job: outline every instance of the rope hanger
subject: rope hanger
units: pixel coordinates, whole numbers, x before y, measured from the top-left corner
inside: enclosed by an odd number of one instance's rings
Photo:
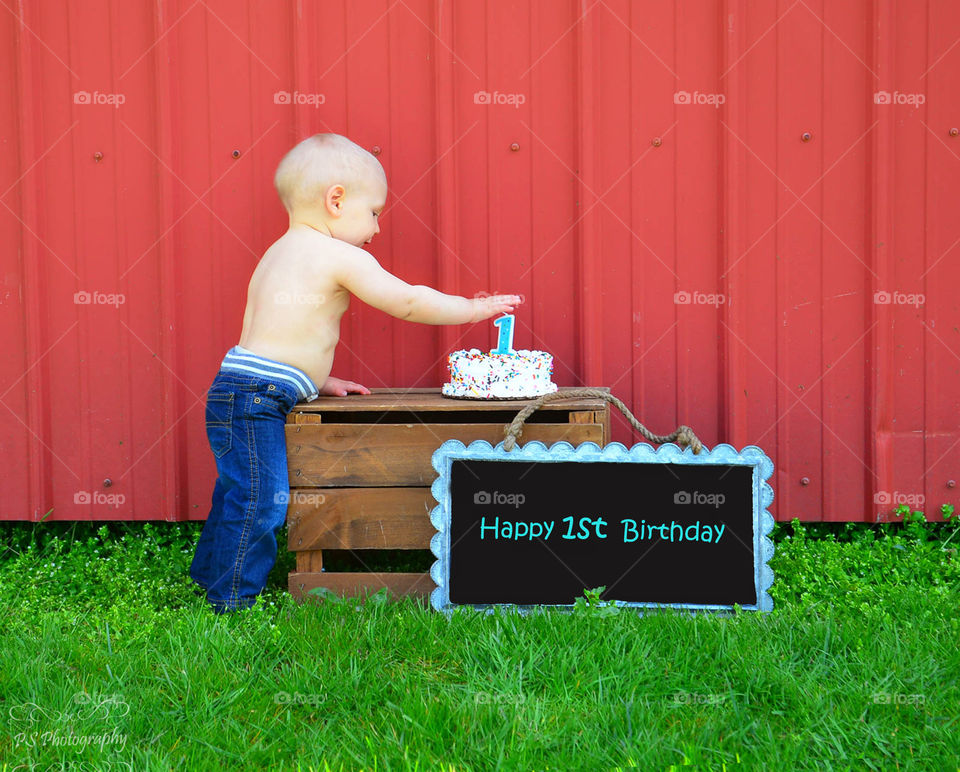
[[[699,454],[703,447],[701,442],[691,428],[682,424],[671,434],[662,436],[654,434],[638,421],[623,402],[608,392],[599,389],[587,388],[574,388],[561,392],[557,391],[540,396],[531,404],[522,409],[505,429],[504,450],[509,451],[513,449],[527,419],[546,402],[575,397],[591,397],[603,399],[617,407],[625,416],[632,426],[645,438],[653,443],[660,444],[676,441],[681,447],[692,447],[694,454]]]

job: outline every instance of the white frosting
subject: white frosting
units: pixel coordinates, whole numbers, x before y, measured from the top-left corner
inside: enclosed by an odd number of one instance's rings
[[[557,385],[550,380],[553,370],[553,356],[547,352],[531,350],[517,350],[514,355],[492,354],[473,348],[469,350],[459,350],[448,355],[448,365],[450,373],[450,382],[443,384],[442,391],[444,395],[485,399],[508,398],[530,398],[557,391]]]

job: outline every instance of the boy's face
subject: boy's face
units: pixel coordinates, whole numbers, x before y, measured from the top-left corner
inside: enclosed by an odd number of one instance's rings
[[[333,186],[328,190],[326,198],[327,210],[331,216],[328,225],[333,237],[360,247],[372,240],[373,236],[380,232],[377,219],[385,204],[387,192],[387,186],[383,180],[374,178],[352,187],[348,192],[340,185]]]

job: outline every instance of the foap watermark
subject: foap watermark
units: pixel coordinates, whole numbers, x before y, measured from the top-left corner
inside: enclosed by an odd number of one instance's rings
[[[678,105],[709,105],[718,109],[721,105],[725,103],[726,99],[724,93],[706,93],[697,91],[691,92],[681,90],[674,93],[674,103]]]
[[[907,293],[896,291],[876,291],[874,294],[874,303],[880,305],[910,305],[917,307],[925,304],[925,295],[921,293]]]
[[[481,290],[474,293],[473,297],[476,299],[485,299],[499,297],[507,293],[491,293]],[[522,293],[509,293],[519,296],[521,305],[525,302],[525,295]]]
[[[893,704],[898,705],[911,704],[920,705],[924,704],[926,700],[925,695],[912,693],[911,694],[897,693],[877,692],[872,695],[872,702],[875,704]]]
[[[118,509],[125,501],[125,495],[121,493],[114,493],[106,494],[99,491],[78,491],[74,493],[74,503],[78,505],[88,505],[93,504],[103,506],[112,506]]]
[[[74,92],[73,97],[73,103],[79,105],[107,105],[112,106],[117,110],[126,100],[126,96],[122,93],[109,93],[97,91],[91,92],[82,90]]]
[[[525,501],[525,495],[521,493],[505,493],[498,491],[477,491],[474,495],[474,503],[478,505],[500,505],[513,506],[518,509]]]
[[[881,90],[874,93],[874,103],[880,105],[909,105],[918,106],[924,104],[926,100],[925,94],[921,93],[903,93],[898,91],[890,92]]]
[[[325,502],[325,495],[321,493],[308,493],[297,491],[293,491],[287,492],[281,491],[274,494],[274,503],[279,504],[323,505]]]
[[[898,491],[877,491],[874,495],[874,504],[882,506],[892,506],[907,505],[914,508],[918,508],[923,506],[925,502],[925,495],[922,493],[905,493]]]
[[[719,293],[705,293],[698,291],[678,291],[674,293],[674,303],[678,305],[712,305],[717,307],[726,303],[726,295]]]
[[[695,693],[683,691],[679,691],[670,695],[669,698],[674,704],[683,705],[698,704],[711,705],[719,705],[726,701],[728,695],[716,693]]]
[[[304,694],[297,692],[292,693],[282,692],[277,692],[274,696],[274,702],[278,705],[285,705],[306,704],[314,706],[319,705],[323,700],[323,695],[314,693]]]
[[[527,700],[523,693],[515,693],[492,692],[481,691],[474,693],[473,698],[474,704],[521,705]]]
[[[74,293],[74,303],[78,305],[111,305],[115,307],[125,304],[126,300],[124,293],[107,293],[96,291],[79,291]]]
[[[473,98],[474,104],[487,105],[509,105],[518,108],[527,101],[524,93],[511,93],[495,91],[491,92],[483,90],[479,90],[474,93]]]
[[[324,304],[326,301],[325,295],[318,293],[303,293],[296,291],[279,291],[274,294],[274,302],[278,305],[305,305],[318,306]]]
[[[698,491],[677,491],[674,496],[674,503],[678,505],[685,505],[689,504],[714,506],[717,509],[725,503],[725,495],[721,493],[706,493]]]
[[[281,90],[274,93],[273,98],[274,104],[278,104],[285,105],[289,104],[311,106],[316,108],[325,103],[325,95],[321,93],[309,93],[297,91],[290,92]]]

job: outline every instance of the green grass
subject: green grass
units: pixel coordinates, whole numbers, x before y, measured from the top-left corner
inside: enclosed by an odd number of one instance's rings
[[[293,556],[282,548],[266,592],[251,612],[217,617],[191,592],[187,573],[200,524],[0,524],[0,770],[63,768],[157,770],[273,769],[590,770],[613,768],[792,769],[956,769],[960,767],[959,528],[952,524],[776,526],[774,610],[770,615],[603,614],[603,608],[521,617],[460,611],[449,620],[412,600],[295,604],[284,591]],[[363,556],[369,566],[424,570],[433,559],[427,552]],[[333,568],[363,567],[356,555],[335,554]]]

